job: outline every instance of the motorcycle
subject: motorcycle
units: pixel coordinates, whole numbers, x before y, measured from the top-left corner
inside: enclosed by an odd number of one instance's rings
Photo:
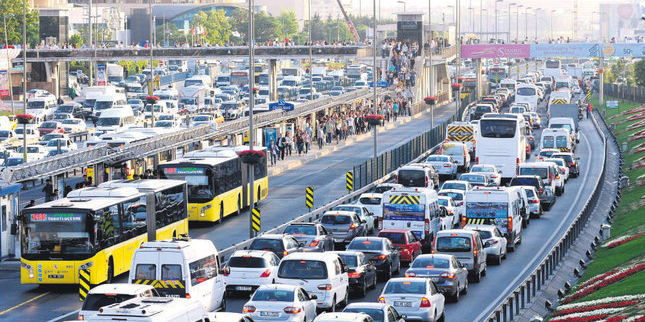
[[[578,108],[578,120],[582,120],[583,118],[583,110],[582,108]]]

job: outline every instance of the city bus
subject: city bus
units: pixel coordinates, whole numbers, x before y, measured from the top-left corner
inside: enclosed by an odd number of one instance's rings
[[[188,234],[186,182],[177,180],[141,180],[140,185],[147,185],[151,187],[139,190],[131,186],[121,187],[89,187],[70,192],[66,198],[49,202],[23,210],[21,217],[21,284],[79,284],[79,270],[86,269],[90,271],[90,283],[95,285],[105,282],[112,282],[114,277],[129,270],[134,250],[147,240],[148,217],[155,215],[156,239],[167,239]]]
[[[509,180],[516,175],[518,166],[526,160],[526,149],[527,145],[525,121],[521,115],[503,114],[499,116],[490,117],[485,115],[480,121],[476,135],[475,164],[494,164],[501,172],[502,180]]]
[[[249,82],[249,74],[248,70],[236,70],[232,72],[231,73],[230,84],[232,85],[236,85],[241,86],[244,84],[248,84]]]
[[[158,166],[161,177],[165,179],[171,179],[186,180],[188,189],[189,221],[203,221],[221,223],[224,217],[234,214],[239,214],[243,208],[249,206],[250,197],[246,197],[242,187],[243,175],[246,176],[243,165],[237,153],[248,149],[248,146],[237,146],[227,147],[217,146],[186,153],[183,157]],[[256,202],[265,198],[268,194],[267,161],[265,156],[254,168],[254,198]],[[255,147],[266,152],[266,148]]]
[[[561,61],[556,59],[547,59],[545,62],[543,74],[545,76],[551,76],[557,79],[558,78],[562,76],[562,68]]]

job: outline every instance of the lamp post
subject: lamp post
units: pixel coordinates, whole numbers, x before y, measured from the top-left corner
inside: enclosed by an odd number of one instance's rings
[[[405,13],[406,11],[406,5],[405,1],[403,1],[400,0],[396,2],[399,3],[403,4],[403,7]]]
[[[572,25],[572,34],[571,41],[573,42],[576,36],[576,19],[573,20]],[[571,13],[573,13],[576,18],[577,16],[577,10],[575,10]]]
[[[376,52],[377,48],[376,44],[377,40],[376,33],[377,28],[376,19],[376,0],[373,0],[373,37],[372,41],[373,47],[373,67],[372,71],[373,89],[373,103],[376,111],[377,103],[377,90],[378,86],[377,82],[378,78],[377,76],[378,72],[376,61]],[[375,157],[376,159],[376,152]],[[375,145],[376,147],[376,142]]]
[[[486,8],[485,7],[482,11],[486,13],[487,20],[486,18],[485,21],[486,19],[485,31],[484,35],[485,34],[487,38],[490,37],[489,28],[489,22],[488,24],[489,18],[488,20],[489,10]],[[487,39],[486,44],[488,41]]]
[[[523,7],[523,5],[522,4],[518,4],[516,7],[516,32],[515,43],[517,44],[519,40],[519,9]]]
[[[553,13],[557,12],[555,11],[557,10],[551,10],[550,23],[550,37],[552,41],[554,39],[553,30]]]
[[[481,43],[483,35],[483,14],[484,9],[483,6],[483,0],[480,0],[480,13],[479,18],[480,16],[479,27],[479,42]]]
[[[153,23],[152,0],[148,0],[149,18],[149,40],[150,64],[150,79],[148,85],[148,92],[149,96],[153,96],[153,82],[154,78],[153,55],[153,45],[154,47],[153,39],[153,35],[154,27]],[[155,117],[154,108],[154,104],[152,104],[151,109],[151,127],[154,127]]]
[[[88,20],[88,32],[89,48],[93,50],[93,31],[92,10],[92,4],[93,0],[88,0],[88,5],[89,3],[88,10],[89,15]],[[93,86],[93,81],[94,63],[93,59],[90,60],[89,77],[89,86]]]
[[[510,43],[511,25],[511,6],[513,6],[517,4],[515,3],[509,3],[508,6],[509,7],[508,12],[508,28],[507,39],[507,43]]]
[[[502,0],[496,0],[495,3],[495,39],[494,43],[497,43],[499,38],[498,31],[498,12],[497,3],[502,2],[504,1]]]
[[[543,9],[541,8],[536,8],[535,11],[535,43],[538,43],[538,21],[539,19],[538,12]]]
[[[6,18],[7,16],[12,17],[14,17],[14,15],[8,15],[4,14],[3,16],[4,30],[5,44],[5,48],[7,51],[7,72],[9,91],[10,92],[11,106],[12,115],[16,115],[15,111],[13,95],[11,72],[12,68],[11,59],[9,58],[8,49],[9,47],[8,42],[8,38]],[[23,132],[23,137],[25,134],[25,132]]]
[[[27,0],[23,0],[23,40],[22,44],[23,50],[23,114],[27,114],[27,75],[26,71],[27,67],[27,46],[26,15],[26,4]],[[26,124],[23,124],[23,157],[25,164],[27,161],[27,137]]]
[[[455,78],[458,85],[458,79],[460,75],[461,67],[460,69],[461,57],[461,46],[460,23],[461,18],[460,5],[460,0],[456,0],[456,11],[455,15],[456,19],[456,39],[455,43],[456,47],[456,59],[457,65]],[[459,87],[458,92],[458,101],[456,105],[455,115],[458,116],[459,114],[458,112],[460,108],[461,104],[461,87]]]
[[[254,142],[253,119],[254,97],[255,93],[254,88],[255,84],[254,61],[254,0],[249,0],[248,8],[249,12],[248,27],[248,37],[249,59],[249,150],[254,150],[255,143]],[[247,169],[248,173],[249,183],[250,208],[253,209],[255,204],[254,195],[254,164],[249,164]],[[253,227],[253,211],[250,211],[249,216],[249,234],[250,238],[256,237]],[[312,88],[311,92],[313,92],[313,82],[312,84]]]
[[[430,44],[429,53],[429,60],[430,64],[429,76],[430,80],[429,93],[430,96],[433,96],[434,92],[434,84],[435,82],[433,68],[433,57],[432,59],[433,52],[432,43],[433,39],[432,34],[432,23],[431,16],[432,9],[431,0],[428,0],[428,13],[429,35]],[[431,125],[430,129],[434,128],[434,116],[433,109],[431,106],[430,110],[431,114]]]
[[[309,69],[310,97],[310,101],[313,101],[313,67],[312,52],[313,48],[312,39],[312,29],[311,24],[312,26],[311,11],[311,0],[309,0],[308,3],[308,18],[309,20],[308,25],[309,57]]]
[[[525,8],[525,18],[524,22],[525,26],[525,38],[527,42],[531,42],[527,39],[529,39],[528,34],[528,10],[532,10],[533,8],[528,6],[526,7]]]

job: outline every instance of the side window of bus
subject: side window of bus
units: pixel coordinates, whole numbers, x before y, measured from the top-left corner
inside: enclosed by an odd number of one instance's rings
[[[191,281],[191,285],[194,286],[204,282],[209,279],[214,278],[217,274],[217,261],[215,255],[211,255],[195,261],[189,264],[190,275]]]
[[[147,231],[146,224],[147,217],[145,196],[144,196],[127,201],[123,203],[124,213],[122,217],[123,234],[125,239],[131,238],[137,235],[145,233]]]
[[[155,195],[155,201],[156,223],[156,228],[158,229],[165,226],[166,225],[165,220],[166,213],[167,213],[165,196],[160,192],[156,192]]]
[[[96,212],[100,217],[99,222],[99,226],[100,232],[99,237],[99,241],[102,246],[108,247],[114,245],[120,241],[121,229],[121,224],[119,220],[119,209],[118,205],[113,205]]]

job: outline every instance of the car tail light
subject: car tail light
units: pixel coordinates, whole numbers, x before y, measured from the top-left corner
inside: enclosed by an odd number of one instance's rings
[[[230,270],[227,270],[223,269],[222,271],[222,275],[225,276],[229,276],[230,272]]]
[[[383,229],[383,217],[379,217],[378,220],[378,229],[381,230]]]
[[[555,179],[560,179],[560,177],[561,176],[557,175],[556,174]]]
[[[285,313],[290,314],[297,314],[301,312],[302,310],[302,308],[298,307],[285,307],[284,310]]]
[[[496,175],[491,175],[491,178],[495,179],[499,176]]]
[[[287,256],[288,255],[288,251],[284,250],[286,251],[283,251],[283,256]]]
[[[263,278],[269,277],[271,273],[272,272],[268,269],[266,270],[262,273],[260,277]]]
[[[571,162],[569,162],[568,165],[571,166],[575,166],[575,163]]]
[[[433,254],[435,253],[436,243],[436,235],[434,239],[433,238],[431,253]]]
[[[349,272],[348,277],[351,278],[360,278],[360,273],[353,271],[354,272]]]
[[[426,175],[425,180],[425,187],[428,187],[429,185],[429,179]]]
[[[403,247],[402,252],[404,252],[408,253],[409,251],[409,249],[408,248],[404,248]]]
[[[425,233],[428,234],[430,229],[430,222],[428,218],[426,218],[425,221]]]
[[[84,316],[83,315],[79,315],[78,318],[79,321],[83,321],[84,320]]]
[[[467,218],[465,217],[466,216],[462,217],[462,228],[466,226],[466,222]]]
[[[510,233],[513,229],[513,219],[510,215],[507,220],[508,220],[508,226],[509,236],[510,234]]]
[[[476,243],[473,235],[471,238],[472,242],[473,254],[475,256],[477,256],[478,251],[477,250]]]
[[[443,273],[439,275],[443,278],[450,279],[456,278],[454,277],[457,276],[453,273]]]
[[[352,230],[356,228],[358,226],[356,224],[352,224],[349,228],[349,230]]]
[[[386,303],[385,300],[385,298],[383,297],[379,297],[378,302],[379,303]]]
[[[309,245],[309,247],[315,247],[319,245],[319,241],[317,240],[313,240]]]
[[[405,276],[406,277],[416,277],[416,273],[412,272],[408,272],[410,273],[406,273]]]
[[[539,203],[539,199],[534,199],[530,202],[535,203]]]
[[[421,301],[420,307],[431,307],[431,304],[429,300],[425,297],[423,297]]]
[[[190,293],[186,293],[186,297],[187,299],[191,299],[191,297]]]
[[[448,167],[449,168],[453,166],[450,164],[444,164],[444,167]]]
[[[257,310],[256,309],[254,306],[246,305],[243,308],[243,312],[246,313],[253,313]]]
[[[373,259],[378,260],[385,260],[387,257],[387,255],[379,255],[374,257],[373,258]]]
[[[320,290],[324,290],[328,291],[332,289],[332,285],[330,284],[321,284],[316,287]]]

